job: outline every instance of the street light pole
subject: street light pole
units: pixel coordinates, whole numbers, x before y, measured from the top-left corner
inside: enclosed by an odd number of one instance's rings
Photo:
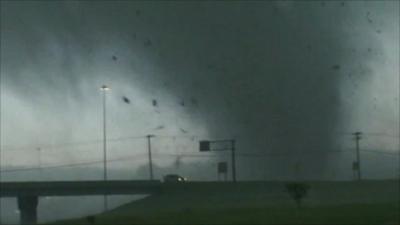
[[[153,135],[147,135],[146,138],[147,136],[148,144],[148,152],[149,164],[149,168],[150,180],[153,180],[153,172],[152,161],[151,146],[151,138],[155,136]]]
[[[104,181],[107,181],[107,154],[106,135],[106,91],[109,91],[110,89],[108,86],[104,85],[101,88],[102,93],[103,91],[103,99],[102,97],[103,105],[103,175]],[[104,211],[107,211],[108,209],[108,201],[106,193],[104,196]]]

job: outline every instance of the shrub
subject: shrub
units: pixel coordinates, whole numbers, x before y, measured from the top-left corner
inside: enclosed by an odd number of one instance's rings
[[[301,206],[301,202],[304,197],[307,196],[308,191],[309,189],[309,185],[305,183],[295,182],[291,183],[287,183],[286,185],[286,188],[290,196],[295,202],[298,208],[302,207]]]

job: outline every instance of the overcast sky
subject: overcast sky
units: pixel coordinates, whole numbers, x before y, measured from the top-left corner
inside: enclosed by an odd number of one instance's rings
[[[398,1],[307,2],[273,1],[263,2],[109,2],[63,1],[21,2],[1,1],[1,127],[2,167],[16,167],[64,164],[103,159],[101,141],[81,146],[72,144],[102,139],[102,103],[100,86],[105,83],[113,89],[107,93],[107,134],[110,139],[119,139],[108,143],[110,159],[143,154],[139,163],[126,162],[129,168],[146,164],[146,141],[143,137],[149,133],[165,137],[153,138],[155,151],[159,153],[178,154],[197,153],[197,141],[206,138],[236,138],[238,153],[280,153],[281,157],[239,157],[240,177],[286,177],[292,174],[294,165],[301,165],[305,177],[318,178],[331,176],[336,167],[350,168],[354,146],[350,132],[364,131],[361,148],[395,153],[399,151],[399,86],[399,5]],[[365,157],[372,160],[388,161],[393,166],[395,155],[386,156],[364,152]],[[172,165],[177,159],[172,155],[169,160],[155,161],[162,166]],[[138,137],[120,141],[120,137]],[[129,98],[130,103],[123,102],[123,97]],[[347,151],[333,154],[328,151]],[[125,165],[123,161],[115,167]]]

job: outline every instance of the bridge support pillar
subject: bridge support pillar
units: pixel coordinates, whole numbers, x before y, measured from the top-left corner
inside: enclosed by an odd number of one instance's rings
[[[38,196],[19,196],[18,199],[18,206],[20,213],[20,224],[24,225],[29,224],[36,224],[37,222],[37,214]]]

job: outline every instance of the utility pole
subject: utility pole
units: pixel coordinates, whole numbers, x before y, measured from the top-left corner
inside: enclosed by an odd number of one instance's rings
[[[354,165],[353,163],[353,169],[357,171],[357,180],[361,180],[361,170],[360,159],[360,155],[359,142],[361,139],[362,132],[361,132],[357,131],[359,132],[355,132],[351,135],[354,135],[354,139],[356,142],[356,161]]]
[[[42,173],[42,167],[41,152],[41,148],[39,147],[36,149],[38,153],[38,162],[39,166],[38,164],[39,170],[39,180],[40,180]]]
[[[232,156],[231,154],[232,162],[232,176],[233,182],[236,182],[236,167],[235,163],[236,165],[235,158],[235,140],[231,140],[231,146]]]
[[[149,168],[150,180],[153,180],[153,172],[152,161],[151,146],[151,138],[156,136],[152,135],[147,135],[146,138],[147,136],[148,144],[148,152],[149,164]]]

